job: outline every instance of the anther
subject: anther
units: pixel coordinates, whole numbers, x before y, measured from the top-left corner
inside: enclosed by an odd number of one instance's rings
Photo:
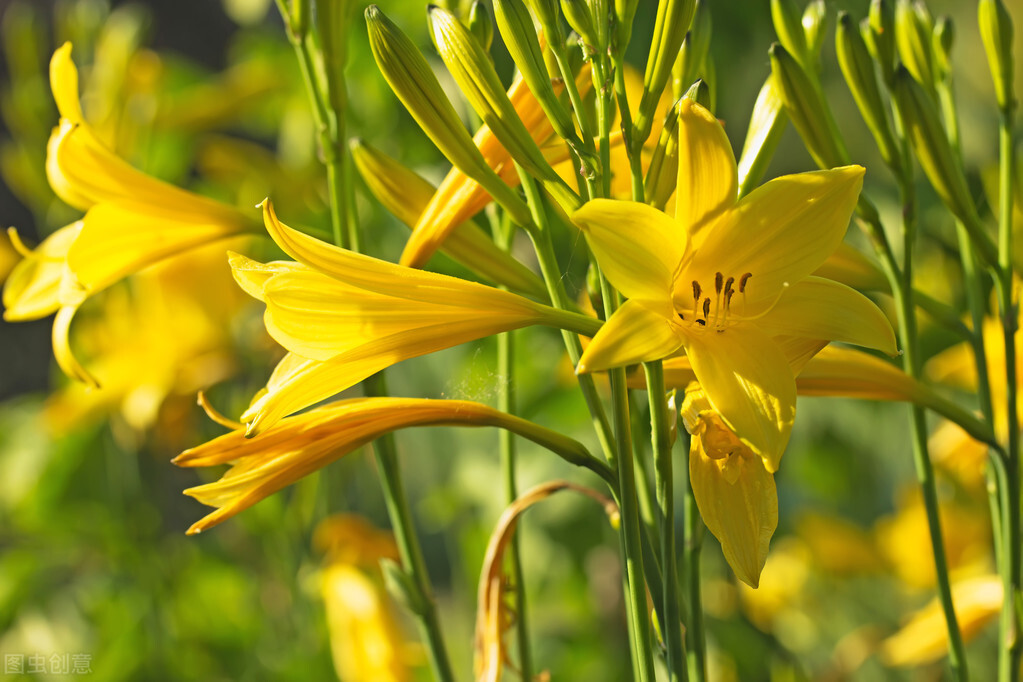
[[[732,289],[735,280],[734,277],[728,277],[725,283],[724,290],[727,300],[728,294]]]
[[[721,294],[723,283],[723,276],[721,272],[717,272],[715,275],[715,290],[717,294]]]
[[[730,289],[726,289],[725,294],[725,307],[726,311],[730,309],[730,302],[732,298],[736,291]]]
[[[752,277],[752,273],[747,272],[741,276],[739,283],[739,292],[743,293],[747,284],[748,280]]]
[[[693,295],[694,299],[698,301],[701,295],[702,291],[701,287],[698,281],[694,280],[692,283]]]
[[[704,318],[709,317],[709,313],[711,305],[711,301],[710,301],[709,297],[704,299],[703,306],[703,314]]]
[[[706,320],[702,319],[697,319],[696,322],[701,326],[706,326]]]

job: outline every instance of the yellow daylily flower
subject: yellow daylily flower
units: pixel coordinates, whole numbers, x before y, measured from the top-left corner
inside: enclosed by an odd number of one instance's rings
[[[600,322],[584,316],[563,313],[512,293],[460,279],[400,266],[335,247],[281,224],[268,201],[263,205],[266,228],[282,249],[301,263],[282,262],[262,264],[234,254],[230,257],[236,279],[246,292],[266,303],[265,324],[268,332],[291,353],[281,361],[267,385],[266,390],[242,417],[254,434],[278,418],[328,397],[397,362],[509,330],[537,324],[573,327],[583,333],[593,333]]]
[[[689,475],[695,499],[705,524],[720,542],[726,560],[739,579],[754,588],[758,586],[761,571],[767,559],[770,540],[777,527],[778,511],[777,493],[773,473],[766,469],[762,458],[741,442],[734,432],[723,423],[719,414],[712,409],[704,391],[696,383],[686,393],[681,410],[686,429],[692,434],[689,458]]]
[[[69,204],[86,212],[84,218],[55,232],[34,251],[27,250],[12,232],[12,237],[26,258],[16,267],[4,289],[5,320],[32,320],[57,312],[53,336],[54,350],[58,363],[67,374],[88,383],[96,383],[73,356],[66,336],[77,307],[88,297],[151,264],[220,239],[253,230],[255,223],[230,206],[182,190],[137,170],[104,146],[83,116],[78,94],[78,72],[71,58],[71,43],[66,43],[54,53],[50,65],[51,87],[62,119],[49,139],[46,172],[54,192]]]
[[[346,682],[403,682],[411,678],[409,667],[411,645],[406,642],[384,586],[379,566],[380,559],[397,559],[397,551],[391,535],[377,529],[359,516],[341,514],[326,518],[316,529],[313,541],[327,552],[327,563],[321,572],[320,587],[326,610],[332,656],[338,677]]]
[[[529,422],[484,405],[469,401],[377,397],[343,400],[281,420],[257,438],[252,438],[243,424],[229,422],[219,415],[211,414],[215,420],[231,427],[233,431],[180,454],[172,463],[186,467],[211,466],[230,463],[231,467],[218,481],[189,489],[184,492],[216,510],[191,526],[187,533],[195,534],[214,526],[307,475],[348,454],[386,433],[407,427],[448,425],[500,427],[545,446],[567,460],[583,465],[591,458],[581,444]]]
[[[712,114],[697,103],[682,101],[679,116],[680,167],[675,219],[642,203],[598,199],[588,202],[571,217],[584,233],[598,263],[610,282],[629,299],[603,326],[583,354],[576,371],[587,372],[660,359],[685,351],[712,409],[752,452],[763,459],[768,472],[775,471],[794,421],[796,388],[791,369],[773,335],[843,341],[896,353],[895,334],[879,309],[862,294],[831,280],[810,276],[840,245],[862,185],[863,168],[853,166],[781,177],[767,183],[737,202],[736,162],[724,131]]]
[[[880,657],[887,666],[916,666],[934,662],[948,655],[948,633],[943,610],[939,600],[935,598],[929,604],[919,611],[897,632],[882,643]],[[953,583],[951,588],[954,608],[964,642],[968,642],[977,636],[987,624],[997,619],[1002,609],[1004,598],[1004,592],[1001,580],[997,575],[985,575]]]

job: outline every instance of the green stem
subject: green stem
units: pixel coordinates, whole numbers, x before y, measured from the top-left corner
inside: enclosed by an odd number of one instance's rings
[[[417,625],[425,642],[434,679],[444,682],[453,682],[454,677],[444,642],[435,602],[425,563],[415,530],[399,465],[394,436],[388,432],[376,440],[373,445],[381,479],[384,497],[402,564],[417,592]],[[387,395],[384,375],[378,374],[366,381],[366,394],[372,396]]]
[[[1014,170],[1013,127],[1014,107],[1009,105],[1001,113],[999,136],[1000,165],[999,170],[999,204],[998,275],[997,288],[1004,337],[1005,357],[1006,412],[1008,427],[1005,469],[1006,504],[1003,509],[1006,543],[1002,550],[1007,554],[1006,573],[1002,575],[1005,592],[999,647],[999,662],[1000,678],[1016,682],[1020,679],[1020,669],[1023,658],[1023,639],[1020,634],[1020,625],[1016,607],[1016,595],[1020,594],[1022,577],[1021,572],[1021,543],[1020,438],[1017,405],[1017,365],[1015,343],[1018,322],[1016,304],[1013,298],[1012,241],[1013,176]]]
[[[506,555],[511,567],[513,586],[520,674],[524,680],[531,680],[533,676],[528,624],[524,573],[522,567],[520,534],[521,520],[513,535]],[[497,336],[499,386],[498,409],[512,415],[516,408],[516,394],[514,378],[515,342],[514,332],[507,332]],[[499,431],[500,456],[506,503],[511,504],[518,498],[516,475],[516,450],[514,434],[504,429]],[[494,226],[494,240],[504,250],[509,252],[514,231],[506,221],[496,220]]]
[[[704,532],[701,519],[688,475],[687,474],[684,498],[684,516],[683,563],[685,568],[686,588],[688,599],[688,627],[687,632],[688,670],[690,678],[693,682],[706,682],[706,645],[703,619],[700,568],[700,559]],[[680,434],[687,457],[691,457],[691,437],[681,429]]]
[[[676,556],[672,449],[669,431],[668,405],[666,401],[662,363],[657,361],[643,364],[648,391],[657,498],[663,520],[660,537],[661,543],[661,562],[663,577],[662,607],[665,626],[663,633],[666,645],[668,678],[670,682],[688,679],[686,659],[679,602]]]

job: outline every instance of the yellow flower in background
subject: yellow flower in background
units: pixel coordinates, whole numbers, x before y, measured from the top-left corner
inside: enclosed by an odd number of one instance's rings
[[[245,291],[266,303],[265,325],[270,334],[289,351],[269,380],[266,392],[258,396],[241,420],[249,424],[250,434],[257,433],[281,417],[325,399],[395,363],[505,331],[535,324],[558,325],[562,315],[550,308],[511,293],[461,279],[405,267],[341,249],[289,228],[278,220],[269,201],[263,204],[266,229],[283,250],[299,261],[262,264],[237,255],[230,257],[236,279]],[[600,322],[582,316],[572,316],[591,334]]]
[[[722,127],[712,115],[700,105],[684,100],[680,106],[679,125],[680,167],[675,220],[650,206],[633,202],[596,199],[587,203],[571,217],[585,234],[594,256],[611,283],[629,299],[601,328],[583,354],[576,371],[587,372],[660,359],[685,351],[711,408],[753,453],[762,458],[768,473],[776,470],[794,421],[796,389],[789,363],[772,336],[782,335],[803,339],[819,348],[819,340],[840,340],[896,353],[894,333],[881,311],[863,295],[834,281],[810,276],[840,245],[859,194],[864,169],[851,167],[781,177],[770,181],[737,202],[736,162]]]
[[[63,433],[95,418],[113,414],[135,430],[142,431],[156,424],[166,400],[176,398],[193,409],[195,392],[229,377],[236,368],[230,329],[222,323],[235,315],[246,297],[233,286],[222,248],[215,245],[194,250],[187,262],[177,260],[155,265],[134,276],[128,285],[113,288],[102,298],[96,316],[90,315],[76,325],[74,340],[104,380],[102,389],[91,389],[78,382],[69,382],[48,398],[44,414],[49,427]]]
[[[135,169],[101,143],[84,118],[78,96],[78,72],[71,58],[71,44],[66,43],[54,53],[50,66],[51,87],[62,119],[48,142],[46,170],[53,191],[67,203],[86,212],[85,217],[51,234],[35,251],[28,251],[12,231],[12,238],[25,257],[11,275],[4,290],[5,320],[32,320],[57,312],[53,335],[54,352],[59,365],[69,376],[94,385],[95,381],[75,359],[68,342],[68,331],[76,310],[86,298],[149,265],[221,239],[254,230],[255,224],[234,208],[175,187]]]
[[[326,609],[332,656],[338,677],[345,682],[403,682],[411,678],[409,667],[413,646],[406,642],[383,584],[379,566],[380,559],[397,560],[397,552],[391,535],[375,528],[363,518],[353,515],[335,515],[324,520],[315,530],[314,541],[326,555],[326,564],[321,573],[320,588]]]
[[[934,662],[948,656],[948,633],[943,610],[939,600],[935,598],[927,606],[915,613],[901,629],[882,643],[880,657],[887,666],[916,666]],[[1004,598],[1004,592],[1001,580],[997,575],[985,575],[955,582],[951,586],[954,609],[964,642],[968,642],[977,636],[985,626],[997,619],[1002,609]]]

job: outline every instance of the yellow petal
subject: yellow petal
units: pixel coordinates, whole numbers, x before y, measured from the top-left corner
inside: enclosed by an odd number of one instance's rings
[[[73,123],[81,123],[84,119],[80,105],[78,85],[78,72],[71,58],[72,44],[66,41],[62,46],[55,51],[50,62],[50,79],[51,89],[61,117],[69,120]]]
[[[636,202],[602,199],[596,199],[588,202],[572,215],[572,221],[582,230],[597,261],[610,283],[628,298],[637,298],[649,301],[665,300],[669,297],[674,276],[686,245],[685,233],[678,223],[662,212],[648,205]]]
[[[701,242],[707,228],[725,211],[737,202],[737,176],[736,163],[732,149],[723,128],[716,118],[705,108],[689,100],[682,100],[679,106],[679,125],[678,148],[679,163],[675,218],[687,231],[690,239],[695,246]]]
[[[146,206],[103,203],[90,208],[84,218],[81,232],[68,251],[67,265],[79,284],[91,294],[145,267],[164,259],[239,233],[244,229],[244,222],[214,222],[210,220],[191,222],[173,214],[165,214]]]
[[[775,472],[789,438],[795,415],[796,385],[790,368],[777,344],[762,332],[748,327],[736,327],[719,334],[685,335],[686,353],[712,407],[743,443],[763,459],[768,471]]]
[[[60,307],[59,288],[65,269],[65,260],[68,250],[83,226],[80,220],[57,230],[46,238],[34,251],[24,254],[25,258],[15,266],[4,285],[3,298],[5,320],[18,321],[38,319],[54,313]],[[20,239],[12,231],[13,239],[20,245]]]
[[[921,610],[901,629],[882,643],[881,660],[888,666],[911,666],[922,665],[936,661],[948,655],[948,637],[942,608],[938,600],[934,600]],[[997,575],[988,575],[958,582],[951,587],[954,608],[964,641],[970,641],[989,623],[995,620],[1001,612],[1004,598],[1003,584]]]
[[[898,353],[894,332],[888,320],[879,308],[862,294],[842,284],[827,279],[810,276],[787,288],[775,306],[756,322],[759,328],[771,335],[788,335],[844,342],[880,350],[891,356]]]
[[[701,437],[692,438],[689,471],[694,497],[705,524],[720,542],[726,560],[739,579],[755,588],[759,585],[760,574],[766,561],[770,540],[777,526],[778,516],[777,493],[773,475],[767,471],[759,458],[736,453],[717,459],[709,457],[702,444]]]
[[[343,354],[348,362],[357,362],[371,355],[385,355],[392,363],[488,336],[539,322],[540,318],[530,305],[505,310],[499,304],[488,308],[434,303],[385,295],[351,286],[315,271],[294,271],[278,274],[267,281],[262,292],[267,305],[266,326],[272,336],[289,350],[312,360],[326,360]]]
[[[796,380],[799,394],[811,396],[838,396],[877,400],[912,401],[919,392],[920,386],[900,369],[881,359],[857,350],[828,346],[808,362]]]
[[[264,263],[250,259],[237,253],[228,250],[228,260],[235,281],[246,293],[260,301],[264,300],[263,290],[266,283],[273,275],[283,272],[298,270],[308,270],[307,266],[289,261],[275,261],[268,263]]]
[[[837,281],[859,290],[868,291],[885,291],[889,289],[888,281],[877,262],[849,244],[843,242],[834,253],[830,255],[824,263],[813,272],[814,275]]]
[[[82,382],[92,388],[99,388],[98,382],[76,359],[70,347],[69,335],[70,325],[77,310],[76,306],[64,306],[57,312],[52,329],[52,342],[55,358],[62,371],[71,378]]]
[[[585,350],[579,362],[577,372],[582,373],[603,370],[648,361],[658,360],[672,354],[681,347],[682,337],[670,320],[673,311],[670,304],[654,303],[637,299],[630,299],[623,304],[600,329]]]
[[[501,310],[508,311],[537,310],[536,304],[515,294],[458,278],[401,266],[337,247],[290,228],[278,220],[271,203],[267,200],[263,204],[265,226],[276,243],[293,258],[348,285],[396,297],[428,303],[440,303],[485,311]]]
[[[752,304],[776,298],[786,284],[794,284],[816,270],[841,243],[859,195],[864,169],[858,165],[779,177],[754,190],[718,221],[694,255],[686,273],[686,279],[712,283],[717,272],[739,279],[744,273],[753,273],[745,289],[746,302]]]

